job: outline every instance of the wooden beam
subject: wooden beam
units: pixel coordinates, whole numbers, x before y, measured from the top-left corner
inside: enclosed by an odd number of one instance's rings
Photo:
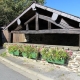
[[[48,22],[48,27],[49,31],[51,28],[51,24],[52,23]]]
[[[29,20],[24,23],[24,25],[28,24],[29,22],[36,18],[36,15],[34,15],[34,16],[29,19]]]
[[[79,48],[80,46],[80,33],[79,35]]]
[[[79,29],[80,27],[80,21],[79,23]]]
[[[65,29],[66,26],[64,25],[59,24],[52,20],[50,17],[39,14],[39,18],[47,21],[50,22],[59,27]],[[69,28],[68,26],[67,28]]]
[[[72,29],[75,28],[64,23],[60,23],[60,25],[64,26],[64,28],[68,29]]]
[[[22,27],[21,25],[18,25],[15,30],[19,30],[23,28]]]
[[[26,30],[29,30],[28,24],[26,24]]]
[[[36,17],[35,21],[36,25],[36,30],[39,30],[39,16],[37,12],[36,13]]]
[[[39,18],[47,21],[52,23],[57,26],[61,28],[64,28],[64,26],[62,26],[59,24],[58,24],[50,18],[50,17],[39,14]]]
[[[9,43],[11,43],[11,33],[9,31],[8,42]]]
[[[54,33],[59,34],[80,34],[80,29],[52,29],[50,30],[41,30],[35,31],[37,30],[33,30],[25,31],[27,30],[23,31],[25,30],[21,31],[11,31],[11,33],[18,33],[31,34],[56,34]]]
[[[78,17],[76,17],[72,15],[66,13],[53,9],[40,5],[36,4],[36,7],[40,8],[44,10],[46,10],[50,12],[55,13],[62,16],[70,19],[75,21],[80,22],[80,18]]]
[[[46,16],[36,13],[36,15],[35,15],[27,21],[24,23],[26,26],[29,26],[27,25],[30,21],[32,21],[33,19],[35,19],[35,24],[36,24],[36,30],[39,30],[39,20],[38,20],[39,18],[48,21],[48,27],[50,30],[51,23],[63,29],[71,29],[74,28],[74,27],[64,24],[61,23],[59,24],[52,20],[50,17]],[[36,18],[36,19],[35,18]]]
[[[71,26],[63,19],[61,19],[60,24],[61,25],[65,27],[66,28],[72,29],[75,28]]]

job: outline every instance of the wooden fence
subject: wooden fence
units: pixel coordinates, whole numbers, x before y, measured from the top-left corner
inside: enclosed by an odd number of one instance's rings
[[[14,44],[16,42],[26,42],[26,39],[24,34],[15,34],[14,32],[13,36],[13,40]]]
[[[25,35],[23,34],[17,34],[13,33],[13,40],[12,40],[14,43],[19,42],[25,42],[26,40]],[[3,30],[2,33],[2,39],[3,43],[10,41],[9,40],[9,34],[8,30]]]

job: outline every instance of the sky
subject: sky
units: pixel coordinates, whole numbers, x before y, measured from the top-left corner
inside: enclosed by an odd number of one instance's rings
[[[59,10],[73,15],[76,16],[80,17],[80,0],[46,0],[45,6],[51,7],[51,8]]]

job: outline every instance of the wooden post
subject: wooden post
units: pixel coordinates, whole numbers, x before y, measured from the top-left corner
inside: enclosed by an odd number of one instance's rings
[[[13,41],[13,33],[9,32],[8,43],[12,43]]]
[[[79,35],[79,48],[80,46],[80,33]]]
[[[29,30],[28,23],[26,25],[26,30]]]
[[[13,43],[13,33],[11,33],[11,43]]]
[[[35,20],[36,27],[36,30],[39,30],[39,16],[37,12],[36,13],[36,20],[35,18],[36,22]]]
[[[48,20],[48,28],[50,31],[51,27],[51,24]]]
[[[8,43],[11,43],[11,33],[9,31]]]
[[[36,18],[36,15],[34,15],[34,16],[29,19],[29,20],[24,23],[25,26],[27,24]]]

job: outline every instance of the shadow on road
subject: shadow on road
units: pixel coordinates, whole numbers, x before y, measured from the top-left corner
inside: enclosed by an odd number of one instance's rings
[[[0,49],[4,49],[1,45],[0,48]]]
[[[6,49],[5,48],[0,46],[0,54],[6,51]]]

